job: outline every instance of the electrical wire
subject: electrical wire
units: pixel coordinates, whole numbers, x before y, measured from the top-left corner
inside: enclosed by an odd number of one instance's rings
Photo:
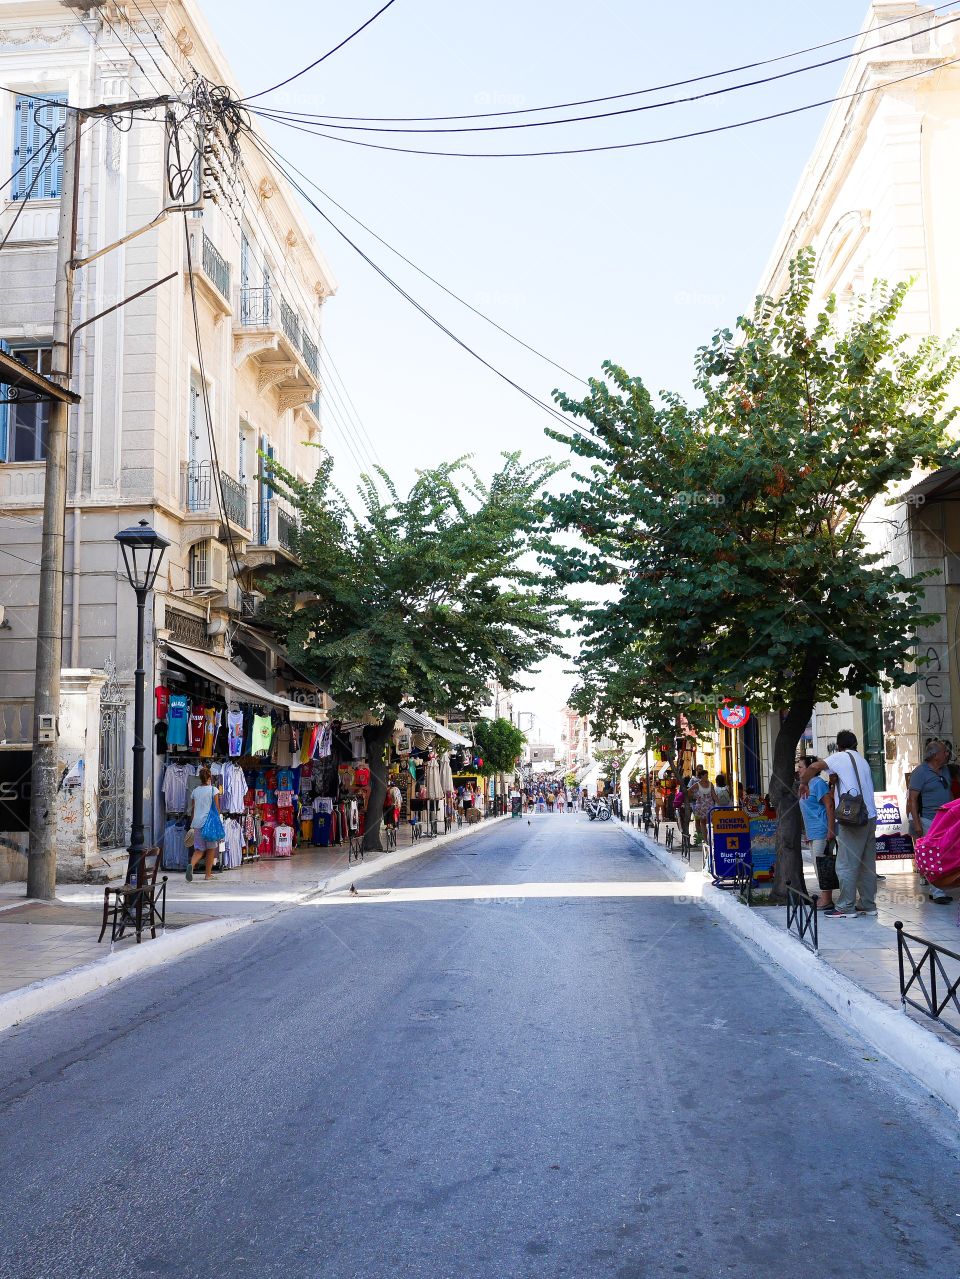
[[[326,388],[328,395],[326,403],[332,409],[335,404],[342,423],[350,427],[356,435],[358,443],[363,445],[363,451],[366,456],[368,468],[372,470],[375,465],[382,465],[382,461],[376,453],[376,450],[366,433],[358,430],[338,384],[333,376],[329,362],[321,356],[321,364],[327,374]]]
[[[241,101],[248,102],[272,92],[291,83],[319,65],[341,49],[367,28],[382,14],[391,7],[395,0],[387,0],[387,2],[359,27],[320,57],[292,75],[274,85],[246,97]]]
[[[146,43],[130,18],[124,14],[128,28],[145,51],[156,69],[162,80],[174,93],[178,91],[170,79],[168,73],[164,72],[157,61],[152,49]],[[151,25],[136,1],[131,0],[149,30],[152,30]]]
[[[321,130],[296,124],[258,108],[259,115],[299,132],[337,142],[386,152],[452,158],[533,158],[615,152],[716,135],[758,124],[786,118],[884,90],[957,64],[960,57],[955,57],[900,77],[815,102],[722,125],[652,138],[616,144],[604,144],[585,147],[552,149],[536,151],[486,152],[462,152],[401,147],[325,133]]]
[[[382,465],[377,449],[365,427],[344,379],[340,373],[328,343],[321,335],[320,339],[321,357],[331,372],[333,380],[338,384],[349,411],[348,415],[355,425],[360,434],[367,442],[375,460]]]
[[[918,16],[932,16],[954,5],[957,0],[948,0],[920,15],[913,13],[879,24],[868,32],[860,31],[788,53],[716,71],[626,92],[541,106],[500,111],[472,113],[468,114],[412,117],[346,116],[329,115],[318,117],[330,121],[341,121],[357,123],[441,123],[450,121],[499,118],[575,108],[651,94],[723,77],[818,52],[855,39],[862,35],[882,31]],[[925,32],[910,32],[911,37]]]
[[[565,118],[487,125],[479,125],[433,128],[407,128],[352,124],[339,124],[323,120],[323,128],[352,132],[425,135],[475,133],[518,130],[568,125],[643,113],[680,105],[686,105],[743,90],[762,86],[850,60],[866,53],[914,38],[914,32],[872,46],[867,50],[856,51],[768,76],[708,90],[696,94],[586,115]],[[281,111],[272,114],[303,123],[324,118],[305,113]],[[939,30],[960,21],[960,15],[949,18],[927,30]],[[261,108],[250,108],[260,114]]]
[[[515,381],[478,353],[433,315],[372,259],[339,227],[287,170],[285,158],[272,148],[268,152],[257,137],[251,132],[250,139],[266,158],[271,161],[300,195],[347,244],[387,283],[424,317],[473,358],[568,430],[587,438],[593,438],[564,414]]]
[[[102,21],[110,28],[117,40],[137,66],[151,88],[158,96],[162,96],[162,92],[144,67],[135,53],[126,42],[121,34],[110,20],[105,11],[102,11]]]
[[[288,166],[322,196],[397,257],[446,294],[514,342],[570,378],[584,385],[588,385],[587,381],[523,340],[460,296],[389,243],[368,225],[349,211],[288,159]]]

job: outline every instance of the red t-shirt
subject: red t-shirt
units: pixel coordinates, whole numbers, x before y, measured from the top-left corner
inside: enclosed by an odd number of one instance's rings
[[[162,685],[156,687],[155,691],[156,705],[156,718],[159,720],[165,720],[167,715],[170,695],[168,689]]]
[[[193,703],[189,719],[189,745],[191,750],[199,751],[203,744],[205,732],[205,708]]]

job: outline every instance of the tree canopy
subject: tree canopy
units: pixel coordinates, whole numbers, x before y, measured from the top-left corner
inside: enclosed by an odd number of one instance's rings
[[[570,490],[549,502],[555,527],[565,538],[547,559],[561,581],[604,587],[601,600],[580,605],[582,647],[575,705],[605,727],[623,717],[672,737],[683,714],[691,725],[704,724],[725,696],[747,701],[755,711],[785,711],[774,754],[771,794],[782,818],[777,881],[803,882],[792,775],[796,746],[817,701],[915,681],[916,634],[924,619],[922,577],[904,573],[864,531],[864,518],[874,502],[905,484],[915,471],[956,459],[947,431],[957,411],[946,402],[958,360],[936,338],[910,343],[895,330],[907,286],[877,285],[840,326],[834,297],[811,315],[815,261],[808,251],[792,262],[789,287],[780,299],[758,298],[753,313],[718,333],[695,357],[695,405],[665,391],[656,405],[642,381],[610,362],[582,401],[557,392],[560,407],[589,426],[576,432],[549,431],[583,461]]]
[[[545,485],[559,467],[545,459],[524,463],[512,452],[488,481],[481,478],[465,458],[420,472],[407,497],[401,497],[386,471],[361,478],[358,515],[331,481],[332,459],[324,458],[312,483],[306,483],[271,463],[269,480],[294,506],[298,521],[295,548],[299,561],[271,581],[263,617],[297,657],[297,664],[330,693],[342,718],[364,719],[374,788],[369,807],[377,815],[382,797],[384,748],[402,703],[436,714],[455,708],[468,716],[479,712],[494,679],[505,689],[522,689],[521,674],[559,649],[562,610],[559,584],[538,574],[536,556],[547,547],[542,529]]]
[[[501,717],[494,720],[480,719],[476,721],[473,731],[476,750],[483,761],[480,771],[485,777],[503,773],[512,775],[526,742],[526,736],[509,720]]]

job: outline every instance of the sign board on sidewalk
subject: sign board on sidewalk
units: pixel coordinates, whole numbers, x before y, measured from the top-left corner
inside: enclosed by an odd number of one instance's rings
[[[518,794],[512,794],[510,798],[511,808],[511,818],[520,818],[522,814],[522,797]]]
[[[912,859],[914,855],[913,838],[906,832],[899,797],[896,793],[882,792],[875,792],[874,796],[877,815],[876,852],[878,861],[885,860]]]
[[[751,815],[749,823],[750,847],[754,881],[772,881],[776,854],[776,842],[777,820]]]
[[[746,813],[738,809],[714,808],[711,814],[711,827],[714,875],[718,878],[734,878],[737,859],[745,859],[749,857],[751,849],[750,840],[750,823]]]
[[[31,785],[32,750],[27,749],[0,750],[0,831],[6,833],[27,832],[29,828]]]

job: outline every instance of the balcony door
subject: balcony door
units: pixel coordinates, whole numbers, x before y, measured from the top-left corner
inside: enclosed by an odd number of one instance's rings
[[[211,480],[210,445],[202,388],[198,376],[191,376],[189,395],[188,427],[187,506],[190,511],[208,510],[210,506],[212,489]]]

